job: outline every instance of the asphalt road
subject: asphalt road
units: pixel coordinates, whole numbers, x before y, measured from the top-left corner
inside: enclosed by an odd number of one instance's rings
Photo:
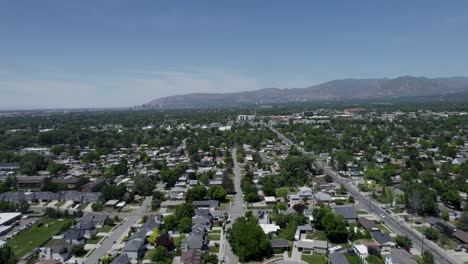
[[[140,207],[138,211],[132,214],[112,232],[94,252],[89,256],[85,262],[87,264],[94,264],[99,263],[100,258],[108,253],[114,244],[114,240],[118,244],[129,229],[133,225],[139,222],[141,218],[145,215],[150,207],[152,197],[147,197]]]
[[[233,222],[239,217],[244,216],[245,211],[244,207],[244,203],[243,194],[241,187],[241,169],[236,159],[236,148],[233,148],[232,153],[232,157],[234,164],[233,170],[234,174],[234,185],[236,193],[234,197],[234,200],[231,206],[229,213],[231,222],[226,225],[226,230],[231,227]],[[233,253],[229,243],[224,236],[222,243],[222,250],[225,263],[230,264],[235,264],[239,263],[237,256]]]
[[[334,171],[328,168],[319,162],[314,163],[319,167],[323,169],[325,173],[331,176],[337,182],[344,185],[348,191],[352,194],[361,205],[367,205],[369,211],[375,214],[387,224],[393,230],[398,233],[409,237],[413,243],[413,247],[417,247],[419,250],[423,249],[424,251],[429,250],[434,257],[436,263],[444,264],[453,263],[459,263],[448,255],[438,246],[431,241],[425,239],[409,227],[399,219],[398,219],[391,214],[382,209],[380,205],[371,200],[370,198],[365,196],[353,186],[352,186]],[[307,154],[301,147],[297,146],[289,139],[272,127],[266,124],[265,125],[272,131],[277,134],[280,139],[287,145],[294,145],[301,151]]]

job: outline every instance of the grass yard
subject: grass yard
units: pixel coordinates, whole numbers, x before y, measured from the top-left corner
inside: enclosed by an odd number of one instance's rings
[[[51,237],[58,234],[60,232],[61,228],[72,223],[73,219],[65,219],[62,221],[57,220],[59,219],[41,218],[35,225],[29,229],[25,231],[21,232],[15,237],[9,240],[8,240],[7,244],[12,248],[17,256],[21,258],[33,249],[41,245]],[[40,221],[43,225],[39,227],[37,225]]]
[[[219,251],[219,247],[209,247],[209,252],[214,253],[218,253]]]
[[[98,229],[98,232],[107,233],[111,231],[114,227],[115,226],[112,226],[104,225],[102,228]]]
[[[364,210],[356,210],[356,212],[358,215],[361,214],[368,214],[368,212]]]
[[[222,238],[221,237],[220,233],[210,233],[212,234],[208,234],[208,236],[209,240],[214,241],[218,241]]]
[[[383,224],[378,224],[378,227],[382,232],[390,234],[392,232]]]
[[[87,243],[90,244],[96,244],[104,237],[102,236],[96,236],[95,239],[89,238],[91,239],[88,239]]]
[[[310,264],[322,263],[324,258],[324,256],[318,255],[304,255],[303,253],[302,258],[302,260]]]
[[[350,264],[362,264],[362,262],[358,256],[353,256],[346,254],[345,255],[346,258]]]
[[[324,231],[315,230],[312,234],[307,234],[306,237],[308,239],[315,239],[327,241],[329,240],[327,238]]]

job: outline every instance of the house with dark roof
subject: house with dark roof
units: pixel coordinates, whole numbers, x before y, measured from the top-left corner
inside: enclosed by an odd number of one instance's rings
[[[90,238],[97,233],[97,230],[95,226],[92,222],[79,222],[76,224],[76,228],[84,232],[84,234],[83,236],[88,239]]]
[[[49,247],[44,247],[40,248],[39,254],[39,258],[43,260],[57,260],[63,263],[72,257],[72,245],[69,243],[64,239],[60,239],[53,244]]]
[[[371,234],[372,238],[377,241],[380,245],[384,246],[385,245],[389,245],[391,246],[396,244],[392,241],[392,240],[389,234],[386,233],[379,230],[375,230],[377,231],[372,231]]]
[[[19,169],[20,168],[20,164],[18,163],[0,163],[0,171],[15,171]]]
[[[398,248],[393,248],[390,254],[384,256],[385,258],[385,263],[388,264],[417,264],[417,263],[413,258],[413,256],[404,249]]]
[[[39,190],[42,188],[44,180],[47,176],[18,176],[17,179],[17,188],[20,190]]]
[[[345,220],[348,224],[352,223],[356,223],[358,219],[358,216],[354,208],[355,207],[349,206],[335,206],[337,207],[333,207],[333,209],[334,213],[339,215],[343,216]]]
[[[182,253],[181,258],[181,263],[186,264],[200,264],[201,260],[201,254],[200,250],[196,249],[191,249]]]
[[[80,219],[80,223],[89,223],[93,224],[96,228],[101,228],[103,225],[104,227],[104,222],[110,217],[108,216],[103,214],[99,214],[89,213],[87,214],[86,214]]]
[[[122,250],[122,253],[127,255],[131,260],[136,260],[144,256],[145,250],[144,244],[144,240],[140,238],[135,238],[125,243],[125,245]]]
[[[192,227],[192,231],[182,242],[182,246],[181,244],[182,251],[186,251],[192,249],[197,249],[201,251],[205,251],[208,250],[208,245],[209,241],[208,239],[207,232],[204,226],[195,225]]]
[[[271,246],[273,250],[280,251],[287,251],[289,249],[289,245],[288,240],[284,239],[272,239],[271,242]]]
[[[203,200],[199,201],[193,201],[192,204],[195,208],[201,208],[213,210],[217,210],[219,206],[219,201],[215,200]]]
[[[349,264],[349,263],[345,256],[340,252],[335,252],[328,255],[328,263],[331,264]]]
[[[468,234],[461,230],[457,229],[453,232],[452,236],[458,240],[462,243],[464,244],[468,244]]]
[[[73,245],[78,245],[83,244],[85,243],[85,239],[84,235],[85,233],[84,231],[77,228],[70,228],[63,233],[63,238],[69,243]]]
[[[111,264],[130,264],[131,262],[131,261],[127,255],[126,254],[122,254],[120,255],[111,262]]]
[[[378,229],[377,225],[374,220],[372,220],[362,217],[361,216],[358,220],[359,225],[363,227],[365,230],[369,231],[376,230]]]

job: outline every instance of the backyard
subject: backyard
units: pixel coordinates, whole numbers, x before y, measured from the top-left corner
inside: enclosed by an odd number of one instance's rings
[[[58,234],[64,226],[71,225],[73,219],[65,219],[61,221],[59,219],[45,218],[41,218],[35,225],[29,229],[25,231],[21,232],[15,237],[9,240],[8,240],[7,244],[12,248],[17,256],[21,258],[33,249],[39,246],[45,242],[51,237]],[[43,225],[40,226],[39,222]]]

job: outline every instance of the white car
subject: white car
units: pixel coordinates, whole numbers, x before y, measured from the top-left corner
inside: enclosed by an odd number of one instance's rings
[[[387,217],[383,214],[381,214],[381,217],[383,218]]]

